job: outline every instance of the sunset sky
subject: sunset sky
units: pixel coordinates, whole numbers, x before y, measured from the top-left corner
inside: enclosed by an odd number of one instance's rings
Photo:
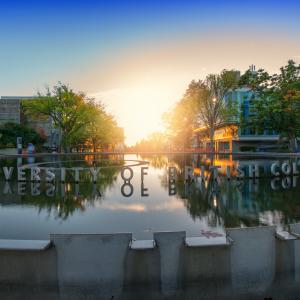
[[[6,1],[0,0],[0,95],[33,95],[47,84],[51,86],[58,81],[68,84],[77,91],[83,91],[105,103],[107,110],[114,114],[119,123],[125,130],[127,144],[132,144],[153,131],[162,130],[161,115],[171,107],[183,94],[189,82],[193,79],[204,78],[206,74],[232,68],[244,71],[251,64],[264,68],[271,72],[275,72],[291,58],[300,63],[300,1],[175,1],[90,1]]]

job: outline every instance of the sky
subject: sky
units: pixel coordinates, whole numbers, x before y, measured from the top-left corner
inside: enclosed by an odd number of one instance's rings
[[[208,73],[217,73],[224,69],[237,69],[243,72],[252,64],[274,73],[291,58],[300,64],[300,0],[271,1],[200,1],[185,0],[137,1],[97,0],[68,1],[58,0],[30,1],[0,0],[0,95],[34,95],[39,91],[43,91],[47,85],[52,86],[59,81],[67,84],[77,91],[83,91],[105,104],[107,110],[115,116],[120,126],[125,128],[126,142],[129,146],[154,131],[163,130],[162,114],[170,109],[182,96],[190,81],[194,79],[203,79]]]

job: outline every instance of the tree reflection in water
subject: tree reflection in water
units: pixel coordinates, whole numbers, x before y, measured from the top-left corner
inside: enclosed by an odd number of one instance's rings
[[[216,156],[212,160],[211,156],[177,154],[172,156],[156,155],[149,155],[140,157],[150,162],[150,167],[155,169],[154,176],[158,176],[161,185],[170,197],[175,197],[183,202],[192,219],[201,219],[210,226],[233,227],[267,225],[279,225],[284,227],[288,224],[300,221],[300,187],[299,178],[264,178],[253,180],[246,179],[242,180],[233,179],[228,180],[223,175],[218,182],[211,177],[203,183],[199,178],[192,182],[184,182],[184,166],[192,166],[195,172],[199,174],[200,167],[204,165],[208,167],[212,162],[216,165],[220,165],[222,175],[226,165],[245,164],[253,161],[248,158],[236,160],[229,156]],[[102,157],[101,163],[93,157],[73,157],[66,161],[55,158],[51,158],[56,167],[74,167],[74,160],[78,159],[75,166],[79,167],[86,166],[90,167],[105,166],[100,172],[98,181],[95,185],[91,183],[91,176],[87,170],[80,175],[81,181],[77,186],[74,182],[74,174],[70,172],[67,182],[64,186],[60,183],[56,183],[53,192],[50,185],[42,182],[37,188],[36,183],[17,183],[16,178],[16,171],[11,182],[0,181],[0,205],[32,205],[40,210],[48,211],[48,216],[52,215],[61,220],[65,220],[76,212],[83,212],[89,207],[95,206],[96,202],[101,202],[108,189],[116,189],[120,193],[120,186],[116,186],[117,178],[124,163],[123,157]],[[174,167],[177,171],[177,178],[175,182],[175,193],[170,195],[170,186],[168,174],[168,167]],[[0,160],[1,166],[17,166],[17,160]],[[258,161],[262,167],[268,166],[271,160]],[[140,188],[140,182],[135,182],[135,188]],[[25,184],[25,189],[22,193],[22,184]],[[50,158],[44,158],[45,163]],[[157,186],[151,187],[159,190]],[[112,163],[116,167],[110,167]]]
[[[68,182],[64,183],[56,182],[52,183],[40,182],[42,183],[26,182],[17,182],[17,173],[15,172],[11,181],[0,181],[0,189],[1,193],[0,205],[32,205],[38,208],[38,212],[47,211],[49,218],[52,214],[56,219],[65,220],[76,212],[82,212],[86,210],[87,206],[93,206],[95,202],[102,201],[106,191],[114,185],[124,163],[123,156],[114,159],[105,157],[105,161],[101,156],[101,164],[97,163],[91,157],[79,158],[80,166],[99,166],[104,167],[99,174],[97,183],[92,183],[90,171],[86,170],[80,173],[80,184],[74,183],[74,175],[71,171],[67,177]],[[69,168],[74,166],[75,157],[69,158],[62,162],[56,158],[52,158],[56,168],[61,167]],[[16,160],[6,159],[8,160],[0,160],[1,166],[16,167]],[[113,164],[115,167],[108,167]],[[45,161],[49,161],[48,157]]]
[[[187,165],[193,166],[195,171],[201,165],[209,166],[212,162],[216,165],[226,166],[227,165],[231,166],[241,162],[232,160],[232,157],[225,156],[212,159],[210,156],[201,155],[193,155],[184,159],[183,156],[177,155],[168,162],[168,166],[172,165],[176,167],[178,176],[176,183],[177,197],[183,201],[188,211],[193,219],[197,218],[206,220],[210,226],[223,226],[227,228],[233,227],[250,226],[277,225],[287,227],[288,224],[300,221],[300,182],[299,177],[279,178],[275,179],[269,178],[262,178],[254,180],[250,179],[239,180],[235,179],[227,180],[226,176],[221,176],[217,182],[211,176],[204,183],[198,178],[192,182],[184,182],[184,166]],[[169,185],[168,178],[168,172],[167,168],[161,178],[161,184],[167,190]],[[272,183],[272,180],[276,182],[276,189]],[[223,168],[220,173],[225,174]],[[294,180],[294,185],[289,183]],[[286,180],[289,184],[283,184]]]

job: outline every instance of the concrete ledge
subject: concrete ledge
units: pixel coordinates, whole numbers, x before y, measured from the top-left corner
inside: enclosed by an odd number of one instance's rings
[[[45,250],[49,248],[51,244],[51,241],[47,240],[16,240],[0,239],[0,252],[1,250],[10,251],[8,250],[15,251],[41,251]]]
[[[278,239],[286,241],[287,240],[295,240],[299,239],[299,235],[295,233],[286,231],[276,231],[275,235]]]
[[[154,249],[156,245],[155,241],[153,240],[132,240],[129,245],[130,249],[135,250],[145,250]]]
[[[200,236],[202,237],[189,237],[185,238],[185,243],[187,247],[201,247],[220,246],[231,246],[231,245],[233,241],[230,237],[223,236],[221,237],[213,237],[209,238],[205,236]]]

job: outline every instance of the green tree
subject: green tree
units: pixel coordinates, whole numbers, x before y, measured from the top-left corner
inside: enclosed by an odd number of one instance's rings
[[[214,143],[215,130],[221,125],[231,121],[238,121],[234,118],[237,114],[237,108],[235,103],[229,100],[226,104],[224,97],[229,90],[234,89],[237,85],[239,78],[239,72],[233,70],[229,71],[224,69],[220,74],[211,74],[207,76],[204,82],[199,82],[199,87],[196,91],[196,96],[197,100],[199,109],[199,123],[206,128],[209,136],[210,142],[210,146],[211,152],[215,152]]]
[[[160,132],[153,132],[145,139],[143,139],[130,148],[131,151],[144,152],[157,152],[168,151],[169,146],[168,142],[167,137],[164,133]]]
[[[34,129],[30,127],[27,125],[22,124],[22,125],[10,122],[3,124],[0,128],[0,145],[3,147],[11,146],[16,147],[16,141],[17,137],[22,137],[23,146],[29,143],[32,143],[37,146],[40,146],[44,144],[46,140],[45,136],[41,134]]]
[[[197,103],[195,103],[194,98],[189,97],[186,93],[182,99],[174,105],[174,107],[163,115],[163,120],[165,124],[166,130],[166,135],[172,148],[179,149],[187,148],[191,142],[191,138],[193,131],[194,125],[197,121]],[[189,86],[188,90],[193,88],[197,83],[194,81],[192,81]]]
[[[250,116],[242,120],[243,126],[249,126],[260,131],[264,129],[274,130],[278,132],[283,139],[287,139],[289,142],[290,151],[295,152],[297,148],[297,138],[300,134],[300,65],[297,65],[293,60],[289,60],[287,65],[280,68],[280,74],[269,75],[265,70],[261,69],[256,73],[248,71],[241,77],[240,85],[246,85],[252,88],[257,98],[253,103]]]
[[[70,149],[71,143],[78,130],[86,125],[89,121],[89,115],[92,109],[92,105],[90,104],[93,99],[88,98],[84,93],[76,93],[66,85],[60,83],[54,87],[52,93],[48,87],[45,96],[39,93],[36,99],[24,102],[23,105],[26,113],[33,115],[43,115],[51,118],[56,126],[61,132],[61,143],[67,153]]]
[[[211,149],[212,153],[214,150],[214,136],[216,128],[222,124],[231,120],[233,116],[237,114],[236,107],[232,101],[225,103],[224,97],[227,92],[237,86],[239,73],[234,70],[224,70],[219,74],[211,74],[206,77],[205,80],[193,81],[189,84],[188,88],[184,96],[175,106],[170,112],[166,113],[163,117],[167,127],[167,131],[171,138],[186,145],[190,143],[190,138],[195,127],[204,126],[210,139]]]
[[[86,126],[87,142],[92,145],[94,153],[98,148],[103,147],[109,148],[109,144],[113,149],[116,144],[124,142],[124,134],[122,128],[118,127],[118,125],[113,116],[105,111],[105,106],[101,103],[97,103],[93,102],[95,103],[91,103],[92,107],[90,115],[88,124]]]

